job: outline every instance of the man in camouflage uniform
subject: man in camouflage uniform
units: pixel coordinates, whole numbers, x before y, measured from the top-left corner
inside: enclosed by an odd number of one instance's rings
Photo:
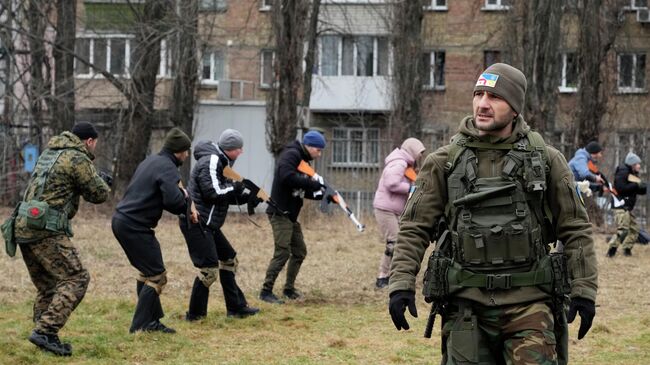
[[[408,202],[401,218],[400,229],[392,263],[389,287],[390,297],[389,312],[397,329],[410,329],[403,313],[407,307],[412,316],[417,316],[415,301],[415,279],[428,244],[438,238],[452,246],[443,256],[448,266],[437,275],[445,292],[439,308],[442,318],[442,364],[554,364],[567,362],[567,337],[563,303],[554,302],[554,277],[569,277],[570,291],[569,323],[580,313],[581,321],[578,338],[585,337],[594,317],[597,286],[597,270],[590,225],[584,208],[575,191],[572,173],[562,155],[554,148],[546,146],[538,133],[532,132],[521,115],[525,99],[526,79],[520,71],[506,64],[493,64],[480,75],[473,94],[473,115],[461,121],[460,132],[450,144],[427,156],[416,182],[416,190]],[[564,243],[568,275],[555,275],[548,243],[557,239]],[[449,224],[448,230],[438,225],[442,218]]]
[[[15,224],[15,236],[31,278],[37,290],[37,296],[34,303],[33,316],[35,327],[29,338],[31,342],[44,350],[63,356],[70,356],[73,350],[69,344],[59,342],[58,333],[86,293],[90,278],[88,271],[82,266],[76,249],[70,239],[72,232],[70,228],[70,220],[76,215],[81,195],[86,201],[97,204],[103,202],[107,199],[110,189],[105,180],[110,181],[108,176],[98,174],[92,162],[97,141],[97,130],[89,123],[77,123],[70,132],[65,132],[52,138],[40,157],[27,187]]]

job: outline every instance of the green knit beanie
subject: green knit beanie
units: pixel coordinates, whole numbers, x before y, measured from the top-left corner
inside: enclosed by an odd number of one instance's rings
[[[517,114],[520,114],[524,105],[525,95],[527,87],[527,83],[525,75],[519,70],[509,65],[502,63],[495,63],[487,68],[479,77],[474,88],[474,92],[479,91],[486,91],[501,97],[508,103]]]
[[[173,153],[182,152],[190,149],[191,145],[191,140],[180,128],[174,127],[169,131],[165,137],[164,142],[163,148]]]

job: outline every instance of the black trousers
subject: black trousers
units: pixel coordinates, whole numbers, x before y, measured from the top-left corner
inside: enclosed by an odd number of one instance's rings
[[[191,259],[196,268],[219,268],[219,261],[226,262],[236,258],[237,253],[220,229],[203,228],[200,224],[188,224],[186,218],[179,218],[179,224],[186,241]],[[219,278],[222,288],[227,311],[235,312],[240,309],[248,306],[245,296],[238,285],[235,278],[235,271],[219,269]],[[202,284],[197,276],[195,280],[190,300],[189,314],[196,316],[205,316],[207,312],[207,307],[209,288]]]
[[[161,274],[166,271],[163,261],[162,254],[159,243],[155,236],[154,231],[148,227],[143,227],[123,219],[114,215],[112,221],[112,231],[125,253],[131,265],[139,271],[144,277],[153,277]],[[138,298],[130,330],[130,332],[134,332],[143,328],[148,324],[152,322],[157,321],[164,316],[159,295],[153,287],[146,285],[140,281],[136,281],[136,291]]]

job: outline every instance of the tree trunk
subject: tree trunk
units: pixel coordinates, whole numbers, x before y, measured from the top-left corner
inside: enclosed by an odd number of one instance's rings
[[[120,140],[117,151],[118,159],[114,181],[114,192],[118,197],[123,194],[137,166],[146,156],[150,142],[155,115],[154,104],[156,77],[160,62],[160,45],[161,37],[164,33],[163,24],[169,8],[171,9],[169,1],[155,0],[146,0],[142,13],[136,13],[137,24],[136,29],[134,61],[135,63],[132,70],[131,91],[127,97],[127,106],[120,118]]]
[[[391,138],[394,144],[398,145],[405,139],[409,137],[422,138],[422,125],[421,104],[423,81],[423,74],[426,66],[422,64],[423,46],[422,34],[423,8],[421,1],[403,0],[398,2],[394,5],[393,24],[394,41],[393,39],[394,59],[392,76],[394,81],[393,88],[394,107],[391,117]]]
[[[57,19],[57,28],[54,52],[55,71],[55,96],[53,100],[51,113],[52,119],[52,128],[54,133],[57,134],[72,128],[75,122],[75,96],[74,73],[74,58],[70,51],[74,50],[76,33],[76,1],[58,0],[56,5]]]
[[[560,46],[562,7],[564,0],[531,0],[524,3],[523,42],[523,71],[527,78],[528,85],[524,116],[529,125],[542,133],[552,133],[555,128],[555,119],[557,111],[558,87],[560,81],[561,71],[559,47]]]
[[[266,125],[267,139],[267,147],[276,158],[284,146],[296,138],[298,93],[302,85],[302,68],[305,27],[305,23],[308,13],[308,0],[283,0],[275,2],[272,8],[272,26],[276,43],[274,72],[275,76],[267,100],[267,121]]]
[[[193,135],[193,128],[195,100],[195,96],[197,88],[198,76],[197,72],[198,68],[197,56],[196,52],[197,48],[198,26],[198,0],[187,0],[180,2],[179,11],[181,25],[174,47],[178,56],[176,74],[173,83],[173,87],[172,98],[170,102],[170,111],[171,119],[174,125],[179,127],[189,135]],[[189,177],[190,169],[190,164],[188,163],[181,166],[181,175],[186,182]],[[171,45],[167,48],[172,49]]]
[[[307,53],[305,57],[305,66],[302,104],[303,108],[309,108],[310,100],[312,89],[312,77],[314,68],[316,52],[318,31],[318,22],[320,11],[321,0],[312,0],[312,4],[310,14],[307,32]]]

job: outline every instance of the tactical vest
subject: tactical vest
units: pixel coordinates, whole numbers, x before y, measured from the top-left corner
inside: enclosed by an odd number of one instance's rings
[[[453,137],[446,167],[448,201],[446,211],[452,234],[452,254],[454,261],[472,272],[524,272],[530,270],[536,262],[548,254],[549,249],[547,244],[553,240],[551,217],[545,198],[550,167],[545,144],[541,136],[535,132],[531,132],[513,144],[494,144],[477,141],[472,137],[460,134]],[[503,169],[497,177],[478,177],[477,149],[508,151],[503,159]]]
[[[48,203],[41,200],[42,193],[46,185],[49,174],[52,168],[60,156],[66,149],[46,149],[39,158],[31,178],[35,191],[30,200],[27,200],[28,189],[23,199],[18,208],[18,215],[24,218],[28,227],[37,230],[46,230],[54,232],[63,233],[71,237],[73,235],[68,217],[68,213],[71,204],[70,200],[61,211],[50,207]]]

